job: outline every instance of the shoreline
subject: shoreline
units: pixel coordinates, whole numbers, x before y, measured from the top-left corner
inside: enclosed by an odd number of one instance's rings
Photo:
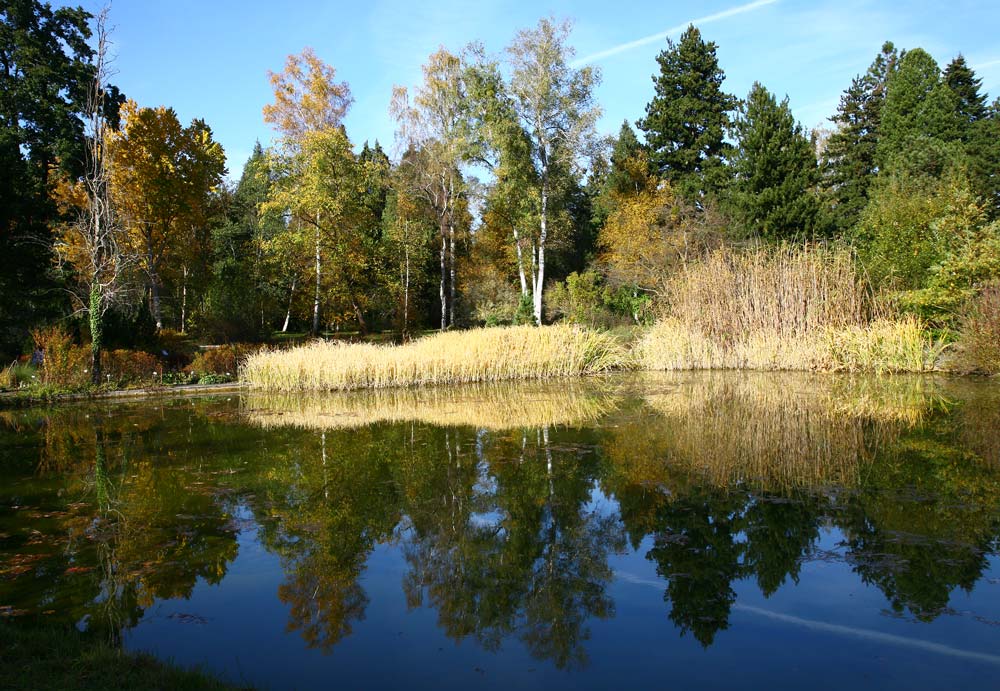
[[[244,383],[238,381],[216,384],[194,384],[170,386],[140,387],[142,388],[103,391],[57,394],[46,397],[39,397],[17,391],[0,392],[0,409],[86,401],[95,401],[113,399],[150,398],[177,396],[189,396],[240,391],[246,387]]]

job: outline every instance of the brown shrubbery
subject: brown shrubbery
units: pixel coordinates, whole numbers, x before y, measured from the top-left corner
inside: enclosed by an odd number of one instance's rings
[[[694,369],[825,370],[892,372],[934,370],[945,343],[934,337],[917,317],[893,318],[879,306],[849,251],[807,246],[740,252],[730,249],[719,250],[702,261],[684,266],[669,283],[664,317],[637,345],[636,358],[641,368],[656,370]]]
[[[1000,282],[995,281],[982,289],[966,308],[961,320],[958,348],[958,363],[961,369],[989,374],[1000,374]]]
[[[139,383],[145,381],[155,381],[163,375],[163,365],[155,356],[142,351],[114,350],[104,353],[103,360],[103,369],[106,379],[112,382],[124,384],[131,383]]]
[[[56,387],[76,387],[85,385],[89,379],[90,351],[85,348],[74,344],[72,335],[61,325],[55,325],[35,329],[31,332],[36,348],[40,349],[45,357],[39,370],[40,384]]]
[[[240,343],[222,345],[199,351],[185,371],[199,375],[214,374],[235,377],[246,357],[260,349],[259,345]]]

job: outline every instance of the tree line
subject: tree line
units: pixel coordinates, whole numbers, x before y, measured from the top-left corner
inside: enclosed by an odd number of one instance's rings
[[[692,25],[659,53],[653,79],[655,91],[642,116],[610,137],[597,133],[599,70],[575,64],[569,22],[547,18],[516,34],[504,52],[493,56],[475,42],[453,53],[443,47],[428,57],[420,84],[394,88],[389,109],[398,127],[391,157],[379,142],[356,145],[343,124],[352,102],[350,87],[308,47],[269,76],[275,95],[262,114],[276,135],[271,146],[256,145],[237,182],[228,183],[224,151],[203,119],[184,125],[171,107],[135,104],[109,82],[107,15],[30,0],[16,0],[0,10],[3,93],[0,133],[0,350],[7,358],[25,350],[29,327],[68,318],[95,350],[95,377],[105,343],[133,344],[168,329],[217,340],[264,340],[276,332],[395,331],[405,338],[420,330],[482,324],[542,322],[562,319],[634,324],[652,318],[670,272],[721,245],[832,242],[854,246],[873,282],[899,305],[945,324],[981,283],[1000,275],[1000,100],[989,103],[978,78],[960,54],[942,69],[926,51],[885,44],[868,69],[845,89],[829,127],[807,131],[793,116],[787,97],[780,99],[757,82],[742,99],[727,92],[715,45]]]

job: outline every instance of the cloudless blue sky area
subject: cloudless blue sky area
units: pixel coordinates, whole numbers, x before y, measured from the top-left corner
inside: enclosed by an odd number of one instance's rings
[[[393,85],[416,85],[424,59],[441,45],[455,52],[474,39],[483,42],[490,53],[502,53],[518,29],[535,25],[541,16],[569,17],[575,21],[572,43],[580,60],[592,56],[603,77],[596,96],[604,111],[600,129],[614,134],[622,121],[640,118],[653,92],[651,77],[658,69],[655,57],[666,45],[665,33],[676,39],[689,21],[698,24],[705,38],[716,42],[727,91],[744,97],[755,79],[780,96],[787,94],[795,116],[807,127],[825,124],[852,78],[866,69],[886,39],[903,48],[924,47],[943,65],[961,51],[977,72],[992,98],[1000,95],[1000,0],[916,0],[706,0],[501,2],[497,0],[374,0],[363,2],[232,0],[115,0],[111,13],[118,85],[142,106],[172,105],[184,123],[198,116],[206,120],[227,152],[231,176],[236,179],[257,138],[266,146],[272,135],[260,112],[271,97],[267,71],[281,71],[286,56],[309,45],[349,83],[355,100],[345,124],[355,145],[378,139],[391,154],[395,126],[387,111]],[[103,2],[80,0],[66,3],[97,11]]]

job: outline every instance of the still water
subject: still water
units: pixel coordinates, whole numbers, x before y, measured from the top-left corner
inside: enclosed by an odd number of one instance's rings
[[[979,380],[703,373],[287,398],[251,394],[0,411],[0,614],[28,627],[41,619],[96,631],[132,648],[263,688],[764,688],[998,688],[1000,680],[1000,384]]]

